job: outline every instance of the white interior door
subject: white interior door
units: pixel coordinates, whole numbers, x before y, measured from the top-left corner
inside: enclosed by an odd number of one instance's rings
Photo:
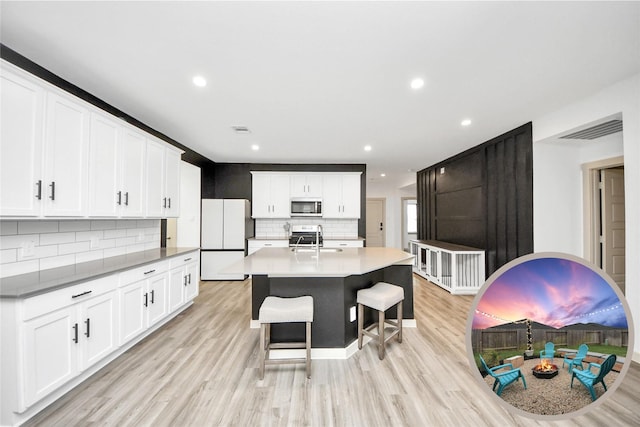
[[[178,246],[177,241],[177,218],[167,218],[166,223],[166,248],[174,248]]]
[[[601,170],[601,179],[602,187],[601,198],[602,232],[601,236],[602,254],[602,268],[618,285],[623,293],[625,290],[625,206],[624,183],[624,168],[613,168]]]
[[[181,163],[180,188],[180,213],[177,219],[177,247],[200,247],[200,241],[201,235],[200,231],[201,221],[201,171],[199,167],[190,164],[183,161]]]
[[[367,199],[366,210],[366,247],[385,247],[385,199]]]

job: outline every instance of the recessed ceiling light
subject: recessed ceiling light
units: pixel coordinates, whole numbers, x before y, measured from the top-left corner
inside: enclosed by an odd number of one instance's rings
[[[380,175],[381,177],[385,177],[387,175],[385,173],[381,173]]]
[[[192,80],[193,84],[199,87],[205,87],[207,83],[206,79],[203,76],[197,75],[195,76],[194,76]]]
[[[471,124],[471,120],[469,119],[465,119],[461,121],[461,125],[464,126],[469,126]]]
[[[259,146],[257,144],[253,144],[251,147],[252,150],[257,151],[259,150]]]
[[[424,80],[421,78],[415,78],[411,81],[410,85],[412,89],[416,90],[421,89],[424,85]]]
[[[371,151],[372,149],[373,148],[369,145],[366,145],[364,148],[365,151]]]

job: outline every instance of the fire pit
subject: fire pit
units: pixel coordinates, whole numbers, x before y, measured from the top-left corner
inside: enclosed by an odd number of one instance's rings
[[[533,375],[537,378],[550,379],[558,375],[558,369],[557,365],[552,364],[546,359],[542,359],[540,364],[536,365],[532,370]]]

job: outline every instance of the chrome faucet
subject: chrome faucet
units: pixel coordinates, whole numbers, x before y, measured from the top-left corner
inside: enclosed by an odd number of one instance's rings
[[[298,239],[294,247],[294,252],[297,252],[299,243],[300,243],[300,241],[304,239],[304,237],[302,234]]]

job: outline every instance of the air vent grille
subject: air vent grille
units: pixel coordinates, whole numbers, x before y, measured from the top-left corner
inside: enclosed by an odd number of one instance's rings
[[[605,122],[595,126],[560,137],[560,139],[576,139],[591,140],[595,139],[612,134],[622,131],[623,127],[622,120],[610,120],[612,121]]]
[[[248,127],[244,126],[232,126],[233,131],[238,134],[246,134],[251,133],[250,129]]]

